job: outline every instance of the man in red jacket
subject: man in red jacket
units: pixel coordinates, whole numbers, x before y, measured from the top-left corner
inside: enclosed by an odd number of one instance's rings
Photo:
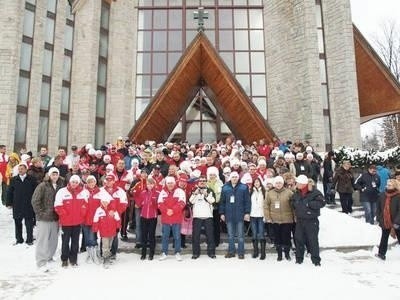
[[[182,260],[180,255],[181,249],[181,236],[180,234],[183,217],[182,211],[186,203],[186,198],[185,191],[176,186],[175,178],[171,176],[167,176],[165,179],[165,186],[160,193],[158,200],[158,207],[161,212],[162,234],[162,254],[159,260],[164,260],[167,258],[168,250],[168,245],[170,233],[172,231],[175,249],[175,256],[178,261]]]
[[[62,227],[62,248],[61,253],[62,267],[68,267],[68,259],[72,267],[73,266],[77,266],[77,257],[79,246],[79,237],[81,230],[81,224],[84,223],[86,214],[89,195],[89,192],[80,185],[81,181],[80,177],[77,175],[72,175],[67,186],[67,187],[62,188],[57,192],[54,204],[55,211],[59,216],[59,221]]]

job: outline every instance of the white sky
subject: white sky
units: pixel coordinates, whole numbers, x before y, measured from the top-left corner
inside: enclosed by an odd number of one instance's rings
[[[368,40],[372,42],[372,39],[380,34],[382,25],[387,19],[392,19],[400,21],[400,0],[350,0],[352,9],[352,17],[354,23]],[[380,120],[373,120],[366,123],[361,126],[361,131],[362,137],[374,131],[379,129],[378,124]]]

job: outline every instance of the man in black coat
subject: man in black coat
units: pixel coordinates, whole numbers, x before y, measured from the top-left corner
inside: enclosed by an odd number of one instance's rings
[[[367,171],[358,177],[355,183],[355,188],[360,191],[360,200],[363,206],[365,214],[365,219],[367,223],[374,225],[374,220],[376,212],[379,193],[380,182],[381,182],[380,178],[377,174],[376,165],[370,165]]]
[[[22,236],[22,220],[24,219],[27,235],[26,242],[29,246],[33,244],[33,229],[35,216],[31,202],[32,196],[37,185],[37,182],[35,178],[27,174],[27,165],[21,162],[18,166],[18,175],[13,177],[10,181],[10,184],[7,191],[7,201],[6,206],[13,209],[13,216],[15,224],[15,230],[16,244],[21,244],[25,241]]]
[[[296,263],[299,264],[303,263],[305,247],[306,244],[311,256],[312,263],[316,266],[320,266],[319,245],[318,237],[319,229],[319,222],[318,218],[320,214],[320,210],[325,204],[325,200],[319,190],[315,188],[314,184],[304,175],[301,175],[296,178],[297,189],[292,198],[292,206],[293,206],[296,219],[296,228],[294,237],[296,242]]]

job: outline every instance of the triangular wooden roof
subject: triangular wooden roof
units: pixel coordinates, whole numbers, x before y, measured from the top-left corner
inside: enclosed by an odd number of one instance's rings
[[[275,135],[267,123],[218,54],[204,33],[200,32],[188,47],[173,70],[129,133],[129,138],[137,142],[142,142],[146,140],[165,141],[170,135],[193,99],[200,86],[206,86],[205,91],[236,138],[240,139],[247,143],[251,143],[265,137],[269,142]]]
[[[356,64],[359,101],[361,122],[363,123],[376,118],[400,112],[400,84],[393,75],[379,56],[357,28],[355,25],[353,28],[355,48]]]

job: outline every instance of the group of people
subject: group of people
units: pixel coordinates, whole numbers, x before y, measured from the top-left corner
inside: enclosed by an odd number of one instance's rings
[[[278,261],[291,259],[292,239],[295,247],[295,260],[299,265],[303,262],[305,250],[310,253],[312,264],[320,266],[320,260],[318,239],[320,210],[326,203],[332,203],[333,193],[339,192],[342,208],[347,209],[351,204],[348,198],[351,188],[359,188],[365,195],[370,195],[370,189],[381,184],[365,176],[355,181],[347,161],[336,170],[333,152],[329,152],[323,160],[310,146],[299,143],[273,141],[268,144],[263,140],[251,145],[242,145],[241,141],[228,137],[224,143],[202,144],[172,143],[158,144],[148,141],[143,144],[135,144],[120,137],[115,144],[107,144],[96,151],[90,143],[80,148],[72,146],[70,155],[62,147],[54,158],[49,157],[46,148],[42,148],[38,157],[13,153],[8,156],[4,145],[0,145],[0,173],[2,177],[2,203],[13,209],[16,244],[23,243],[22,224],[24,219],[27,237],[25,242],[30,245],[34,244],[33,227],[37,225],[36,246],[36,262],[38,267],[47,270],[57,248],[59,227],[62,232],[61,259],[63,267],[76,266],[79,249],[79,236],[83,233],[82,245],[86,248],[88,262],[102,263],[107,268],[117,255],[119,239],[126,241],[128,226],[134,227],[136,235],[136,248],[141,248],[141,259],[154,260],[157,227],[161,228],[162,240],[160,260],[165,260],[168,256],[169,241],[172,234],[175,258],[181,262],[181,248],[185,246],[185,222],[190,221],[192,240],[192,259],[197,259],[201,255],[200,236],[204,232],[206,236],[207,254],[211,259],[216,259],[215,250],[220,242],[221,228],[226,227],[229,245],[225,257],[244,259],[244,238],[248,223],[251,231],[253,247],[252,258],[266,258],[266,230],[273,239]],[[386,190],[377,197],[377,220],[382,228],[382,239],[378,257],[385,259],[388,236],[393,229],[399,238],[400,210],[400,190],[397,180],[388,180]],[[324,196],[315,186],[321,176],[324,187]]]

